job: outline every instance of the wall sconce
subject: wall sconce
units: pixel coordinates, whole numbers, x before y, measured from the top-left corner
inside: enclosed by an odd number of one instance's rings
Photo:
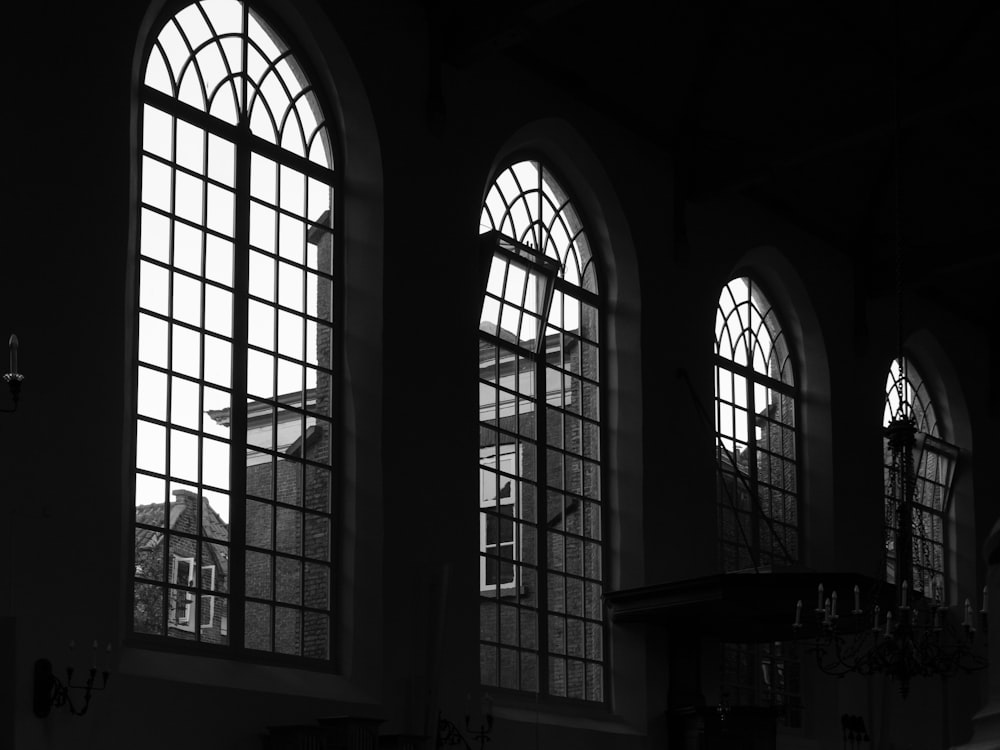
[[[478,741],[479,750],[484,750],[486,742],[490,741],[490,736],[493,726],[492,699],[488,694],[484,694],[481,703],[481,710],[485,723],[480,723],[478,727],[474,729],[471,724],[469,707],[467,707],[464,719],[466,732],[473,741]],[[439,711],[437,734],[435,748],[439,749],[447,745],[461,745],[468,750],[472,750],[469,742],[455,724],[442,716]]]
[[[18,339],[16,335],[12,334],[9,339],[10,365],[10,371],[3,375],[3,380],[8,384],[13,404],[13,408],[0,410],[5,413],[11,413],[16,411],[21,387],[24,376],[18,372]]]
[[[96,639],[93,643],[93,660],[86,681],[81,684],[73,684],[74,667],[70,666],[66,668],[66,683],[61,682],[53,672],[51,661],[43,658],[36,660],[34,667],[33,707],[35,715],[40,718],[48,717],[52,707],[58,708],[67,705],[72,715],[81,716],[87,712],[93,693],[105,689],[110,673],[107,668],[102,671],[102,681],[100,686],[94,685],[98,669],[97,664],[98,644]],[[73,704],[71,690],[83,690],[83,702],[79,709]],[[106,650],[109,655],[112,647],[109,642]],[[70,641],[70,652],[74,650],[74,643]]]

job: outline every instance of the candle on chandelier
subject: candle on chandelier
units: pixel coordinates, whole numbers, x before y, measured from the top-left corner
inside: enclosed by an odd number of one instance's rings
[[[892,634],[891,629],[893,616],[891,611],[886,614],[885,637],[891,637]]]
[[[877,603],[874,608],[874,618],[873,631],[878,632],[879,628],[879,624],[880,608]]]
[[[833,618],[837,618],[837,612],[838,596],[836,590],[834,590],[831,597],[831,615]]]
[[[967,627],[971,626],[971,605],[970,601],[967,597],[964,602],[965,608],[964,618],[963,621],[963,626]]]
[[[857,614],[861,612],[860,601],[860,588],[856,583],[853,590],[854,596],[854,613]]]
[[[794,625],[796,627],[801,627],[801,619],[802,601],[798,600],[796,605],[796,609]]]
[[[817,611],[823,611],[824,607],[824,599],[823,595],[824,589],[822,582],[818,586]]]
[[[901,587],[901,595],[900,606],[903,610],[907,608],[907,598],[909,585],[907,580],[903,580]]]

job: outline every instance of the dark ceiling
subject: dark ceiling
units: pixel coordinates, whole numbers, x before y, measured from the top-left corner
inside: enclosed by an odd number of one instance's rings
[[[998,127],[997,112],[1000,108],[998,6],[993,2],[956,1],[931,4],[871,2],[814,3],[788,0],[745,2],[612,3],[595,0],[545,0],[484,4],[445,0],[434,7],[444,25],[449,63],[473,66],[478,58],[500,56],[522,66],[674,155],[681,207],[730,193],[744,194],[855,258],[869,295],[881,295],[894,288],[894,229],[898,212],[908,288],[916,294],[932,294],[961,316],[974,320],[989,313],[1000,266]],[[899,150],[898,181],[893,155]]]

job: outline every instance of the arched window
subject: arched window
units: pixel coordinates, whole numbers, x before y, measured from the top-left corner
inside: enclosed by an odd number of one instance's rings
[[[527,159],[508,166],[497,176],[486,197],[481,216],[481,230],[495,252],[485,292],[479,331],[480,502],[480,668],[482,684],[569,698],[602,701],[605,696],[603,593],[600,348],[602,309],[596,269],[584,225],[565,190],[542,162]],[[540,285],[543,276],[554,276],[550,307]]]
[[[189,4],[162,24],[147,53],[139,94],[139,150],[140,199],[135,260],[136,284],[133,618],[131,631],[136,638],[323,660],[331,657],[332,493],[335,482],[335,318],[339,241],[336,231],[334,143],[317,96],[301,62],[267,21],[239,0],[208,0]]]
[[[896,417],[911,415],[916,423],[916,436],[914,462],[916,477],[912,515],[912,571],[914,580],[909,582],[913,590],[922,592],[925,596],[946,599],[947,585],[945,538],[953,475],[959,449],[944,440],[932,399],[923,379],[910,359],[904,357],[892,360],[886,382],[883,427],[887,427]],[[886,576],[889,582],[895,583],[896,557],[895,540],[898,523],[898,502],[891,492],[891,455],[888,438],[884,438]]]
[[[773,306],[753,280],[744,276],[728,282],[720,295],[716,317],[715,412],[718,482],[719,538],[723,571],[729,571],[794,563],[798,559],[799,505],[796,411],[798,393],[786,336]]]
[[[797,410],[798,393],[787,338],[774,308],[754,280],[738,276],[725,285],[719,298],[715,326],[715,415],[718,480],[717,495],[721,564],[724,571],[769,568],[794,563],[798,557],[799,513]],[[765,643],[724,643],[722,650],[721,689],[730,703],[768,706],[778,711],[778,720],[786,726],[801,726],[800,665],[780,642]]]

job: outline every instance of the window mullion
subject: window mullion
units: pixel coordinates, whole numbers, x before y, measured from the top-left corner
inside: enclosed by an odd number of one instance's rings
[[[537,505],[535,515],[540,529],[536,535],[540,547],[535,551],[538,568],[538,694],[549,695],[549,643],[548,620],[550,608],[548,597],[548,551],[549,547],[548,504],[547,454],[548,450],[546,372],[547,356],[543,347],[543,354],[535,358],[535,381],[534,390],[536,422],[535,436],[536,444],[536,463],[535,474]]]
[[[239,137],[236,142],[236,187],[234,279],[232,403],[230,433],[230,490],[231,494],[230,527],[231,543],[230,580],[231,598],[229,627],[231,642],[237,649],[244,646],[245,591],[246,491],[247,392],[249,261],[250,204],[250,173],[251,153],[248,145],[249,125],[245,120],[241,125]]]
[[[748,483],[751,496],[750,510],[751,522],[751,548],[750,553],[755,566],[759,567],[761,563],[761,555],[760,526],[763,522],[758,480],[758,460],[755,418],[757,412],[754,398],[756,382],[752,375],[745,378],[747,410],[746,415],[747,423]]]

